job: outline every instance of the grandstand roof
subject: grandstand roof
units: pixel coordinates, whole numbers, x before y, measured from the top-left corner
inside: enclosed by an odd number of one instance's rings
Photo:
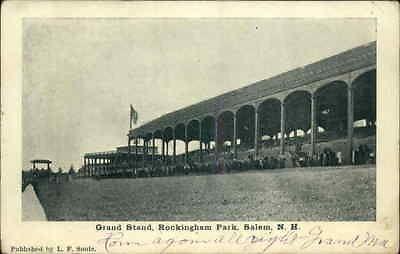
[[[142,136],[160,129],[163,129],[169,126],[173,127],[180,123],[185,122],[194,118],[203,116],[210,113],[215,113],[221,110],[231,108],[244,103],[275,94],[279,92],[298,87],[331,77],[372,65],[376,63],[376,41],[369,43],[343,52],[316,62],[275,76],[220,95],[166,114],[151,121],[129,132],[129,136]]]

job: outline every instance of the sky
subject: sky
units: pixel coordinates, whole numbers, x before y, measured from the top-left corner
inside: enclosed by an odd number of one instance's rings
[[[76,170],[81,166],[84,153],[114,150],[116,146],[127,145],[127,135],[129,128],[129,107],[130,103],[139,113],[138,126],[164,114],[220,94],[319,60],[363,44],[376,40],[376,27],[373,19],[221,19],[196,18],[190,19],[147,19],[143,18],[73,19],[24,19],[23,40],[23,169],[30,169],[29,160],[37,158],[53,160],[53,168],[68,169],[72,164]],[[178,153],[184,149],[180,143]]]

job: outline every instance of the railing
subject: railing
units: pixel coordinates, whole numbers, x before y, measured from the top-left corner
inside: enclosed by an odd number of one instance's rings
[[[86,152],[85,157],[87,156],[91,156],[104,155],[108,155],[118,153],[114,150],[112,151],[96,152],[91,153],[87,153]]]

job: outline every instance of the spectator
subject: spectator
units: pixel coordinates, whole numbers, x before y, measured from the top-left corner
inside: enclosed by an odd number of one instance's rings
[[[61,179],[62,171],[61,166],[58,170],[57,174],[56,175],[56,183],[59,184],[61,183]]]
[[[185,176],[186,175],[188,175],[190,170],[190,168],[189,164],[186,163],[183,168]]]
[[[338,151],[336,154],[337,159],[338,163],[337,163],[339,166],[342,165],[343,161],[342,160],[342,155],[341,151]]]

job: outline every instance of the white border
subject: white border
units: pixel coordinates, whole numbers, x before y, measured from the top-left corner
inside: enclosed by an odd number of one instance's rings
[[[378,104],[377,125],[377,222],[303,222],[299,224],[304,232],[316,225],[321,225],[327,237],[338,237],[345,238],[361,232],[370,232],[380,239],[388,239],[391,244],[389,249],[373,247],[364,248],[317,246],[304,251],[317,252],[342,253],[346,252],[363,253],[367,252],[382,253],[394,253],[398,249],[399,175],[398,159],[399,109],[399,38],[398,4],[394,2],[156,2],[47,2],[11,1],[3,3],[1,22],[1,53],[2,57],[1,74],[1,99],[2,104],[1,127],[1,208],[2,250],[8,254],[10,246],[28,245],[85,245],[96,242],[100,234],[94,230],[95,222],[21,222],[21,204],[20,185],[22,162],[21,158],[22,134],[21,124],[22,66],[21,58],[22,42],[22,18],[27,17],[124,17],[128,18],[153,17],[267,17],[271,18],[286,17],[342,18],[346,17],[363,18],[376,18],[378,34],[377,45],[377,100]],[[187,246],[178,246],[170,251],[189,251],[194,253],[211,252],[241,252],[235,245],[211,245],[205,246],[198,246],[194,249]],[[300,251],[297,246],[275,245],[268,252],[295,252]],[[130,232],[128,236],[139,239],[154,237],[154,232]],[[136,251],[158,251],[156,247],[149,249],[141,249]],[[213,232],[204,237],[211,237],[217,233]]]

